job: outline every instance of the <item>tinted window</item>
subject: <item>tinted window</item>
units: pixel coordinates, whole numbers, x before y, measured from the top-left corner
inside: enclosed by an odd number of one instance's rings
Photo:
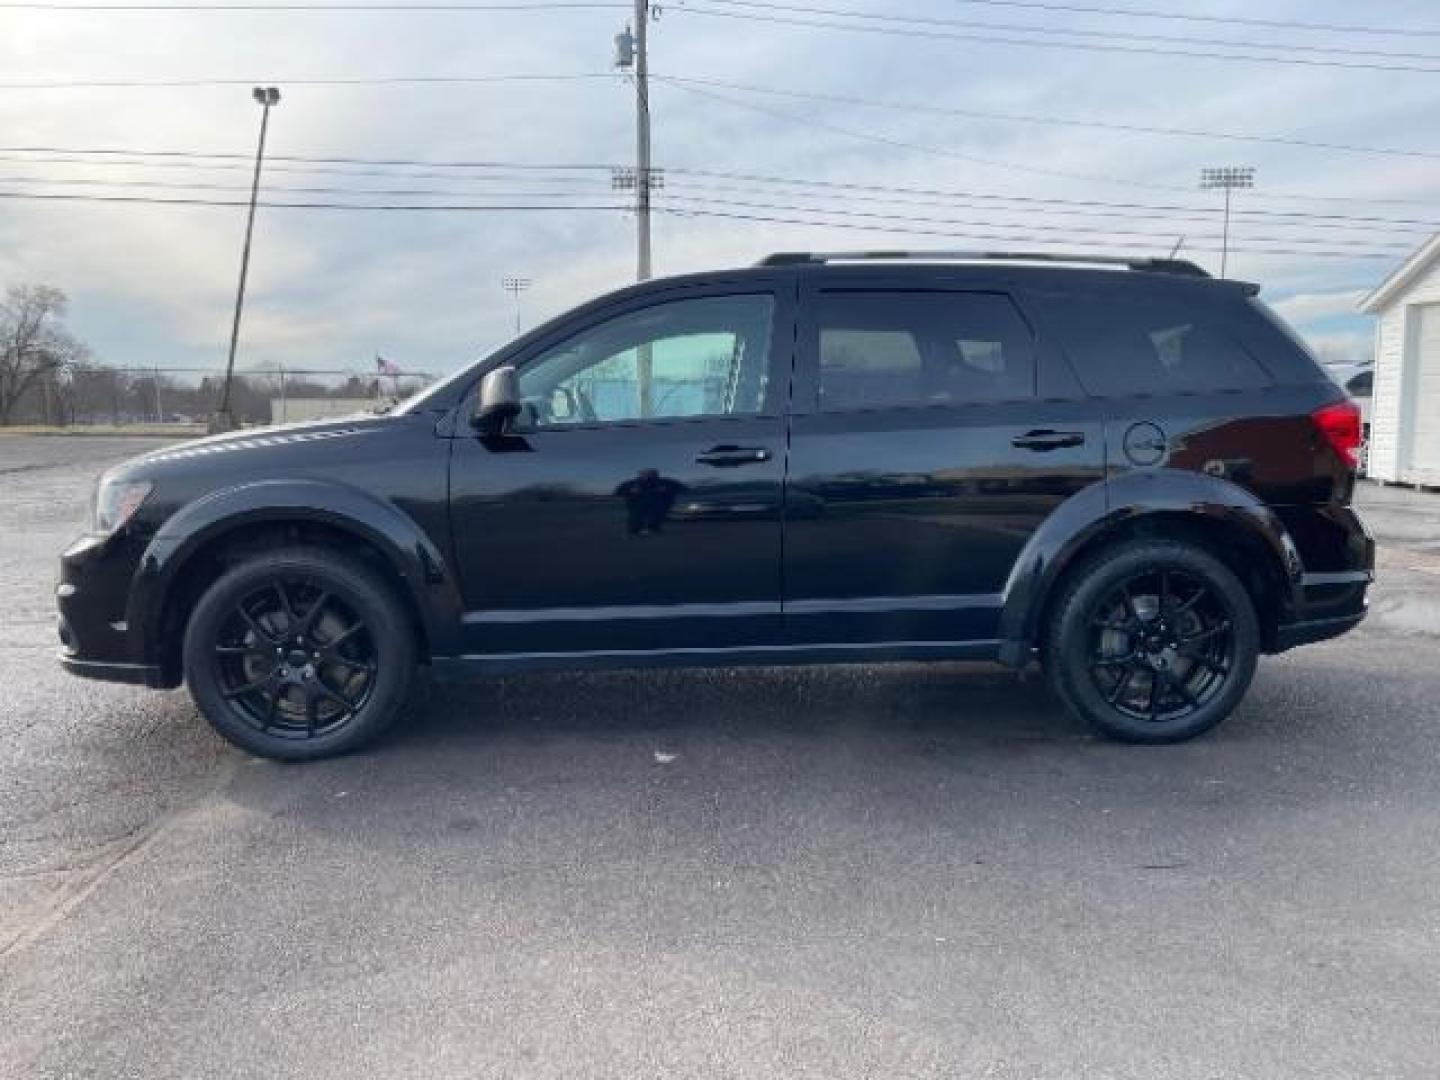
[[[1248,298],[1242,302],[1227,304],[1226,313],[1237,333],[1243,332],[1247,346],[1277,382],[1300,384],[1313,383],[1327,378],[1308,346],[1282,318],[1257,298]]]
[[[1008,298],[1000,294],[975,293],[849,291],[822,293],[818,303],[819,404],[823,410],[974,403],[1029,397],[1034,393],[1035,363],[1030,331]]]
[[[1271,379],[1253,357],[1225,330],[1207,306],[1138,297],[1063,296],[1046,298],[1047,311],[1058,320],[1062,339],[1082,385],[1089,393],[1106,396],[1244,389],[1268,385]]]
[[[584,331],[525,364],[520,374],[520,388],[530,422],[540,428],[599,422],[759,413],[766,394],[773,301],[768,295],[718,297],[675,301],[624,314]]]

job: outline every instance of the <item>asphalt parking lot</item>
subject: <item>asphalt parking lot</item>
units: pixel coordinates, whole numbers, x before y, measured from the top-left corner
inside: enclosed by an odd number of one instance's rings
[[[155,444],[138,439],[0,437],[0,688],[0,1075],[7,1077],[1137,1077],[1435,1077],[1440,1066],[1440,496],[1366,486],[1359,499],[1382,544],[1373,618],[1349,637],[1265,661],[1248,700],[1220,731],[1189,745],[1142,750],[1093,740],[1062,713],[1040,683],[981,666],[947,665],[515,677],[434,691],[415,724],[362,755],[303,767],[253,761],[212,737],[185,696],[70,680],[52,662],[54,556],[80,527],[91,480],[106,464]]]

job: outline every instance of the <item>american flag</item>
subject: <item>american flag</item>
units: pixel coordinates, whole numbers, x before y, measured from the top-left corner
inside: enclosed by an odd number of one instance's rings
[[[375,358],[377,372],[379,375],[398,376],[401,372],[397,365],[377,354]]]

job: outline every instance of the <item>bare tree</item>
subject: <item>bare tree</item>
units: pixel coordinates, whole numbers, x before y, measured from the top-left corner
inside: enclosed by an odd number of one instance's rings
[[[11,286],[0,306],[0,424],[9,423],[15,406],[32,386],[63,371],[68,371],[87,357],[88,349],[74,338],[62,325],[68,302],[62,290],[43,285]]]

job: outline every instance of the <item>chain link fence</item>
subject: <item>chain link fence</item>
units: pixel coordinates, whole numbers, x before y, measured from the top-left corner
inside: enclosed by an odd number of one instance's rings
[[[84,430],[161,430],[182,433],[202,433],[221,407],[225,375],[212,368],[151,367],[87,364],[49,372],[32,382],[12,408],[7,423],[13,427]],[[354,369],[279,369],[235,372],[229,394],[230,411],[240,426],[293,422],[382,410],[433,382],[436,376],[427,372],[379,372]]]

